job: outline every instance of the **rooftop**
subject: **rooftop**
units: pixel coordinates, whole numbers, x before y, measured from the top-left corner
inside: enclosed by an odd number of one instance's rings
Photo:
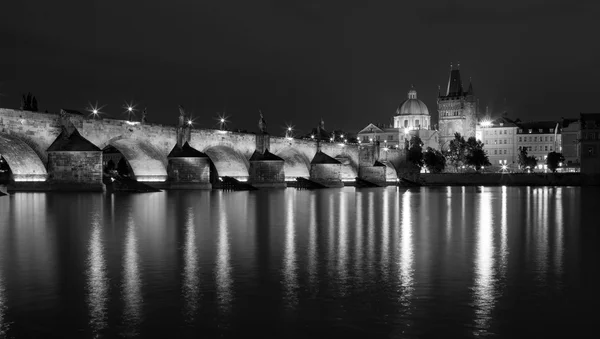
[[[76,128],[69,136],[67,136],[68,132],[64,128],[63,130],[47,150],[47,152],[60,152],[83,151],[101,151],[101,149],[80,135]]]
[[[177,146],[176,144],[170,153],[169,152],[168,158],[181,158],[185,157],[190,158],[203,158],[208,156],[205,153],[201,152],[190,146],[188,142],[187,142],[181,147]]]

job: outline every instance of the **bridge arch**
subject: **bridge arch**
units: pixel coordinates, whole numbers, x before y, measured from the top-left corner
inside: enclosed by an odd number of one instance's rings
[[[244,181],[248,179],[249,175],[249,160],[241,153],[228,146],[211,146],[202,151],[210,158],[216,172],[216,176],[221,177],[226,176],[235,178]]]
[[[159,151],[147,140],[131,138],[125,138],[120,136],[109,140],[102,145],[101,149],[105,148],[109,145],[117,149],[127,161],[133,173],[136,180],[150,182],[154,181],[161,182],[167,180],[167,174],[166,165],[167,161],[166,157]]]
[[[27,143],[15,136],[4,133],[0,133],[0,155],[7,162],[15,181],[45,181],[47,178],[47,171],[44,164],[38,155]]]
[[[294,148],[290,147],[285,147],[275,154],[284,160],[284,170],[286,181],[294,180],[298,177],[309,178],[310,174],[310,159],[303,153]]]

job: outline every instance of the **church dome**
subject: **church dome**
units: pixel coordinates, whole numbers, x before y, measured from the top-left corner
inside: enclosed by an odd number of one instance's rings
[[[417,93],[412,86],[408,93],[408,99],[406,100],[397,108],[396,113],[398,115],[429,115],[428,109],[424,102],[418,99],[417,98]]]

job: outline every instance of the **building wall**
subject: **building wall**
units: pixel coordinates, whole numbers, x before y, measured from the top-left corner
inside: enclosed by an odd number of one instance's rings
[[[600,126],[594,126],[590,124],[590,126],[582,126],[581,135],[581,172],[587,174],[600,174]]]
[[[95,184],[102,184],[102,152],[99,151],[91,152],[48,152],[48,166],[49,180],[53,182],[68,183]]]
[[[426,129],[430,129],[430,116],[421,114],[416,114],[412,115],[398,115],[394,116],[394,128],[404,129],[403,128],[417,129],[421,128]]]
[[[445,147],[449,141],[453,139],[455,133],[459,133],[466,138],[472,137],[476,137],[477,115],[477,106],[474,98],[470,97],[459,97],[455,98],[438,98],[439,128],[441,144]]]
[[[556,152],[562,152],[561,139],[561,133],[557,134],[555,138],[555,133],[529,133],[528,130],[524,130],[520,133],[517,133],[517,151],[526,146],[529,157],[530,156],[535,156],[538,161],[538,164],[544,164],[548,153],[555,151]]]
[[[517,127],[494,126],[490,127],[484,127],[480,128],[481,140],[484,144],[484,148],[492,166],[497,167],[501,166],[505,164],[510,167],[517,167],[518,157],[518,152],[517,143],[515,142],[517,131]]]
[[[569,126],[562,128],[561,135],[561,139],[562,153],[565,159],[566,164],[580,164],[581,160],[580,145],[579,139],[581,138],[580,127],[580,121],[569,123]]]

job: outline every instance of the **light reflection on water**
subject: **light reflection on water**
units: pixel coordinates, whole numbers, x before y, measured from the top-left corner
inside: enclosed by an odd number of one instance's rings
[[[477,325],[476,334],[486,333],[491,319],[491,314],[495,301],[495,293],[494,288],[495,280],[494,263],[495,265],[494,252],[494,237],[493,233],[494,227],[492,206],[492,193],[483,191],[479,196],[478,212],[478,218],[476,227],[477,231],[477,237],[475,264],[475,277],[474,300],[476,311],[475,321]]]
[[[599,269],[595,266],[579,267],[594,240],[576,236],[593,211],[580,210],[581,201],[600,198],[600,191],[584,197],[578,188],[485,187],[469,188],[424,188],[406,189],[391,187],[384,189],[352,189],[308,191],[176,193],[163,192],[146,195],[91,195],[94,199],[65,195],[48,198],[43,194],[23,194],[0,199],[0,337],[36,337],[40,333],[64,333],[60,321],[45,321],[35,333],[29,324],[47,315],[49,309],[72,324],[73,330],[85,329],[96,336],[111,332],[114,324],[123,337],[164,337],[165,329],[176,338],[181,326],[218,333],[226,329],[234,337],[253,335],[284,337],[275,324],[284,323],[285,334],[296,333],[301,337],[324,335],[331,337],[389,337],[392,332],[404,337],[466,337],[487,334],[509,337],[507,327],[544,331],[535,325],[538,314],[544,314],[538,322],[551,321],[555,327],[547,336],[563,328],[585,328],[584,323],[573,323],[589,314],[572,305],[592,295],[590,287],[580,280],[584,271],[592,276]],[[50,201],[61,207],[77,201],[71,215],[64,217],[47,207]],[[86,307],[87,315],[78,319],[66,310]],[[86,291],[84,296],[64,298],[66,291]],[[506,314],[510,307],[528,316]],[[77,272],[76,267],[83,267],[86,273]]]
[[[229,212],[231,211],[222,205],[218,212],[218,233],[217,237],[218,245],[216,263],[216,268],[215,272],[216,276],[216,287],[218,303],[221,313],[227,315],[230,311],[233,297],[232,288],[233,280],[232,273],[229,232]]]
[[[186,323],[193,323],[198,307],[198,300],[200,296],[198,257],[196,246],[195,218],[193,209],[190,206],[187,211],[185,230],[185,239],[183,251],[184,257],[183,280],[183,295],[185,302],[184,315]]]
[[[124,301],[123,320],[124,331],[122,335],[130,337],[139,335],[139,326],[142,319],[142,291],[141,293],[142,284],[138,251],[137,226],[131,215],[130,215],[126,225],[126,229],[123,262],[123,274],[122,293]]]
[[[93,332],[96,336],[100,336],[100,333],[107,328],[107,308],[109,288],[109,281],[107,275],[105,252],[103,240],[103,230],[104,224],[100,213],[94,213],[92,217],[92,230],[88,247],[88,254],[87,289],[91,328]]]
[[[296,242],[295,221],[295,202],[296,204],[295,196],[293,191],[285,192],[289,194],[286,206],[285,240],[284,269],[283,268],[285,296],[288,308],[294,308],[298,302],[297,295],[298,284],[297,279],[297,273],[296,250],[295,246]]]

